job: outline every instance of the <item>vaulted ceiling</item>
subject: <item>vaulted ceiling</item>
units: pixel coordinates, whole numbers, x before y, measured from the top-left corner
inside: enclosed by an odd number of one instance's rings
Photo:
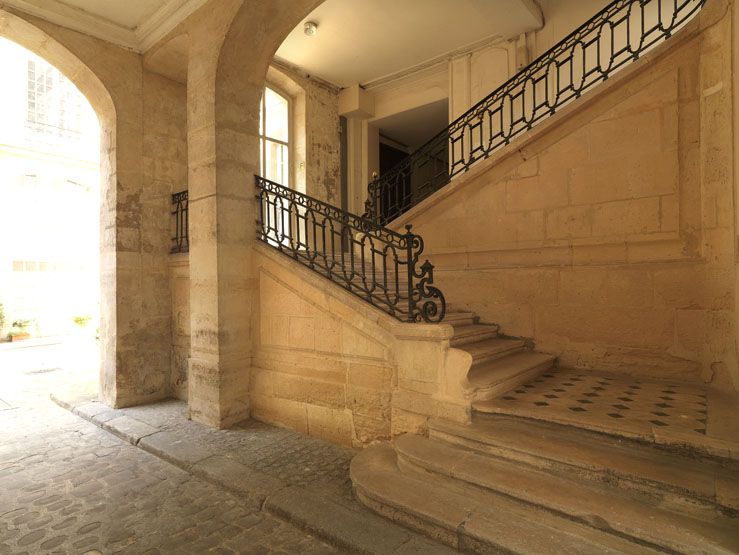
[[[0,6],[8,6],[55,23],[114,43],[140,52],[144,52],[193,12],[206,3],[207,0],[0,0]]]

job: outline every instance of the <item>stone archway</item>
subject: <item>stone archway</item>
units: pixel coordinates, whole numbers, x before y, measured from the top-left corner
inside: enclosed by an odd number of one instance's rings
[[[278,47],[294,27],[323,0],[249,0],[232,7],[234,16],[223,26],[224,38],[210,53],[219,53],[209,69],[216,80],[203,79],[203,60],[196,55],[191,56],[188,83],[189,114],[198,113],[188,121],[189,149],[191,349],[188,402],[191,418],[213,426],[226,427],[249,416],[249,373],[257,282],[253,270],[251,248],[255,239],[253,175],[259,169],[259,103],[269,66]]]
[[[101,132],[100,150],[101,194],[101,261],[115,259],[116,244],[104,240],[104,230],[116,227],[116,110],[110,94],[98,77],[77,57],[61,44],[46,33],[23,19],[4,10],[0,10],[0,35],[18,44],[49,62],[62,72],[85,96],[98,116]],[[101,271],[101,349],[100,394],[103,401],[110,405],[117,405],[116,344],[116,268],[103,264]]]

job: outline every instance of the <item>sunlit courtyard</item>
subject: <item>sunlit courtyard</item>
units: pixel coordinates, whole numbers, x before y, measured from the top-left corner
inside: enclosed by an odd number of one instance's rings
[[[4,77],[0,106],[3,124],[0,130],[0,235],[3,239],[0,260],[0,382],[34,374],[67,371],[74,373],[76,381],[94,388],[99,369],[97,337],[100,317],[99,239],[100,217],[100,128],[95,113],[86,98],[61,72],[41,58],[9,40],[0,39],[0,71]]]

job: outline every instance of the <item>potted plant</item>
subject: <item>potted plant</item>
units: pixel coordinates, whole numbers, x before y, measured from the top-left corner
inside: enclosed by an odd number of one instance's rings
[[[77,316],[73,317],[73,320],[75,324],[81,328],[85,328],[91,319],[92,317],[88,315],[84,315],[86,316]]]
[[[5,319],[4,306],[1,302],[0,305],[0,335],[5,326]]]
[[[12,324],[12,326],[9,332],[8,336],[12,342],[28,339],[30,336],[28,329],[31,323],[31,320],[15,320]]]

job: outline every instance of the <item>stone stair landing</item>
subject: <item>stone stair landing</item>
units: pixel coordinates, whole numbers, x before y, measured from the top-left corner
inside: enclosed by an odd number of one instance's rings
[[[356,493],[363,502],[384,515],[443,540],[457,548],[482,553],[502,551],[516,553],[739,553],[739,458],[733,457],[732,426],[721,422],[732,416],[724,411],[733,405],[724,399],[713,405],[714,395],[701,386],[632,379],[621,376],[550,369],[494,398],[474,403],[473,422],[468,425],[439,420],[429,422],[429,438],[408,434],[396,438],[394,445],[368,448],[352,461],[351,473]],[[658,442],[655,437],[692,438],[693,442]]]

